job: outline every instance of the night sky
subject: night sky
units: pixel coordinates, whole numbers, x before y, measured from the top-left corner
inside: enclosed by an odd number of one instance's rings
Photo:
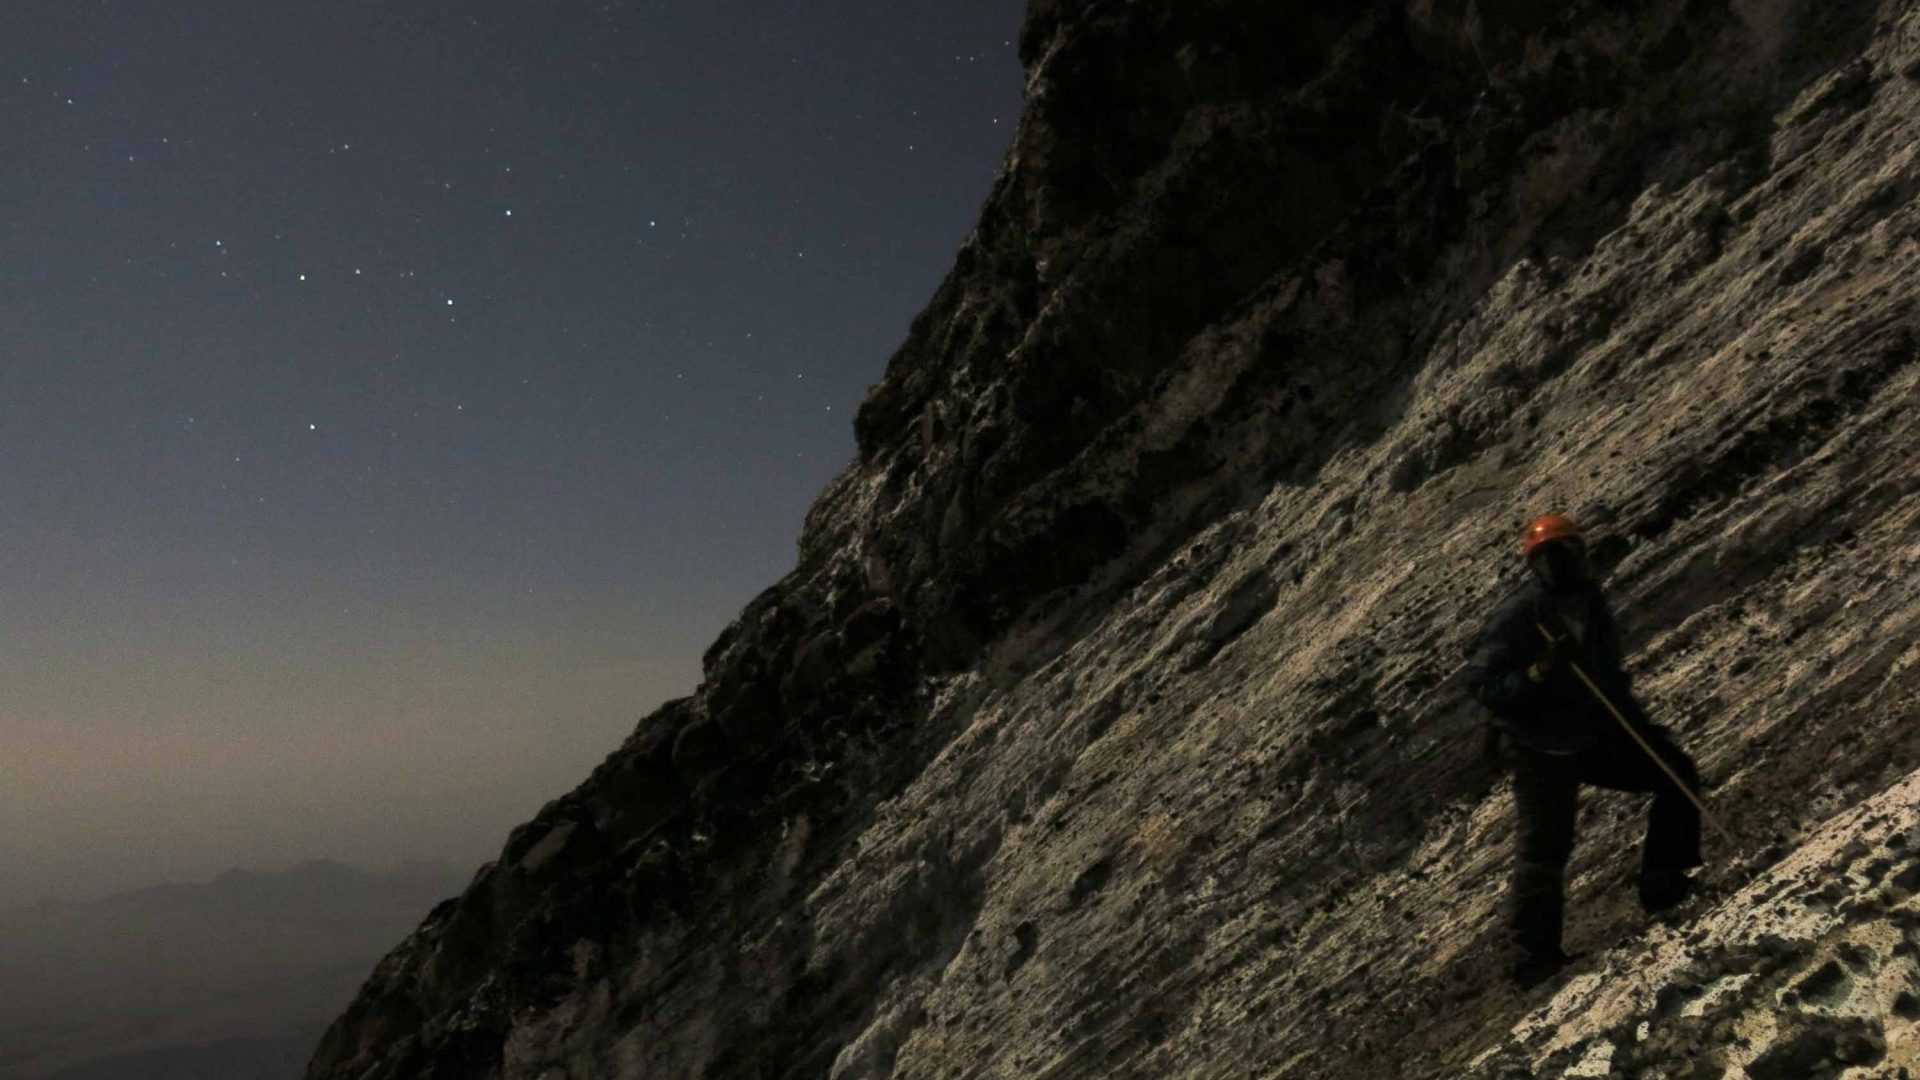
[[[853,454],[851,416],[970,229],[1019,115],[1018,0],[853,0],[721,3],[692,0],[332,0],[11,0],[0,8],[0,854],[0,905],[329,856],[376,867],[403,858],[490,859],[510,827],[577,783],[657,702],[695,689],[702,650],[750,597],[790,568],[805,507]]]

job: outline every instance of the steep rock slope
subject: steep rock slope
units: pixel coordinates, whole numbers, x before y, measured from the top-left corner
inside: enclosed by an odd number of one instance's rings
[[[1760,1080],[1839,1075],[1850,1067],[1858,1077],[1910,1075],[1920,1056],[1920,917],[1920,856],[1914,849],[1920,834],[1920,772],[1825,825],[1792,854],[1680,932],[1657,931],[1643,949],[1618,949],[1600,969],[1570,981],[1554,1000],[1516,1026],[1510,1037],[1475,1061],[1470,1076],[1720,1076],[1734,1068]]]
[[[310,1077],[971,1076],[1245,1075],[1458,1077],[1470,1070],[1607,1068],[1639,1003],[1545,989],[1522,999],[1499,981],[1498,914],[1509,834],[1506,786],[1477,760],[1477,712],[1456,677],[1478,619],[1515,581],[1519,522],[1558,507],[1591,522],[1648,705],[1698,757],[1736,842],[1710,842],[1714,885],[1687,912],[1701,955],[1741,955],[1726,917],[1803,845],[1864,824],[1836,815],[1920,768],[1920,364],[1920,138],[1920,16],[1910,3],[1796,0],[1600,3],[1034,0],[1022,38],[1028,109],[975,232],[855,419],[859,454],[814,503],[790,574],[756,598],[710,649],[698,692],[660,707],[586,781],[511,834],[500,856],[386,958],[316,1051]],[[1570,938],[1646,984],[1693,977],[1633,911],[1625,883],[1640,803],[1619,795],[1591,799],[1572,879]],[[1912,1029],[1853,1015],[1881,1041],[1807,1044],[1888,1064]],[[1650,1068],[1712,1076],[1677,1050]],[[1740,1017],[1787,1006],[1755,998]]]

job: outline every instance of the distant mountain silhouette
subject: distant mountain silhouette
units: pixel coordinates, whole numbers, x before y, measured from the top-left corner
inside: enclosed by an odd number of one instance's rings
[[[344,1006],[381,954],[438,901],[459,892],[466,875],[445,863],[407,863],[380,874],[322,858],[277,871],[230,869],[205,882],[159,884],[91,900],[47,902],[0,912],[0,1065],[0,1080],[162,1080],[195,1076],[229,1080],[298,1076],[325,1020]]]
[[[275,1080],[299,1076],[321,1031],[317,1027],[307,1034],[271,1040],[230,1039],[200,1046],[173,1047],[112,1057],[55,1072],[49,1080]]]

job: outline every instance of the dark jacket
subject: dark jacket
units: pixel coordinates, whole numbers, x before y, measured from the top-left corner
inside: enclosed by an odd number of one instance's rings
[[[1621,735],[1618,723],[1565,663],[1556,665],[1545,681],[1536,684],[1527,678],[1526,668],[1544,655],[1547,643],[1537,624],[1543,624],[1557,636],[1574,638],[1570,655],[1630,721],[1644,725],[1646,718],[1633,698],[1630,676],[1623,670],[1619,631],[1597,582],[1570,594],[1557,594],[1532,574],[1496,612],[1483,630],[1467,673],[1474,695],[1490,711],[1494,724],[1521,746],[1553,753],[1576,753],[1601,739]],[[1585,635],[1571,634],[1584,612]]]

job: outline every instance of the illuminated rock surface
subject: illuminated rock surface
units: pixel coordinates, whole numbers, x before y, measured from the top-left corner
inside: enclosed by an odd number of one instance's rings
[[[1028,109],[975,232],[855,419],[859,454],[813,504],[793,572],[758,596],[710,649],[698,693],[658,709],[583,783],[512,834],[498,859],[391,953],[322,1041],[310,1078],[1386,1076],[1600,1075],[1631,1058],[1646,1077],[1891,1075],[1914,1054],[1913,785],[1920,735],[1920,13],[1910,4],[1779,0],[1637,3],[1034,2],[1023,37]],[[1478,767],[1480,713],[1457,677],[1478,622],[1517,579],[1519,524],[1551,508],[1588,522],[1647,706],[1697,758],[1737,845],[1708,839],[1715,877],[1673,928],[1646,926],[1630,882],[1642,797],[1590,796],[1571,877],[1569,945],[1596,955],[1560,983],[1517,996],[1504,985],[1499,920],[1509,842],[1507,786]]]

